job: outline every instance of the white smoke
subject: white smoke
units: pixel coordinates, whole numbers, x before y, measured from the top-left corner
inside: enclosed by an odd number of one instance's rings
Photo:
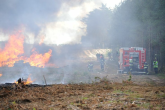
[[[85,17],[92,11],[101,7],[102,3],[107,5],[107,7],[114,8],[115,4],[119,4],[121,0],[80,0],[76,1],[72,0],[50,0],[48,1],[42,0],[39,2],[36,0],[31,1],[27,0],[22,1],[20,0],[13,0],[12,2],[8,0],[5,0],[0,2],[0,17],[1,15],[0,28],[1,32],[0,37],[0,41],[3,41],[8,39],[8,35],[3,33],[11,33],[18,30],[23,29],[24,31],[25,36],[27,37],[25,42],[28,43],[40,42],[41,36],[42,35],[43,36],[44,35],[43,43],[48,44],[55,44],[59,45],[60,44],[81,43],[81,37],[86,35],[86,24],[84,24],[81,20]]]

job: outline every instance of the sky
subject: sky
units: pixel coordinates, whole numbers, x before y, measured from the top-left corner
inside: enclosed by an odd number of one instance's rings
[[[5,1],[0,1],[0,15],[1,19],[0,24],[0,41],[3,41],[8,40],[10,34],[12,34],[20,30],[23,32],[26,37],[26,43],[39,43],[42,38],[44,44],[58,44],[56,45],[65,44],[70,44],[81,43],[81,37],[86,35],[86,29],[87,25],[86,24],[82,22],[82,19],[87,16],[90,12],[101,7],[102,3],[105,4],[108,8],[112,9],[122,1],[120,0],[40,0],[40,2],[37,1],[39,0],[12,0],[12,2],[8,0],[3,0]]]

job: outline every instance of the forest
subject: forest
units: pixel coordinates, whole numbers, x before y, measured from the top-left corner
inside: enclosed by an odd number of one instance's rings
[[[112,48],[113,50],[117,50],[122,47],[142,47],[146,48],[147,61],[149,65],[149,70],[152,70],[152,62],[156,56],[159,63],[159,71],[162,72],[164,71],[165,61],[165,1],[163,0],[126,0],[122,2],[117,6],[113,10],[106,7],[106,4],[102,4],[102,7],[91,12],[90,12],[88,16],[82,20],[83,22],[87,24],[87,32],[86,36],[83,36],[82,41],[83,45],[88,45],[94,48]]]

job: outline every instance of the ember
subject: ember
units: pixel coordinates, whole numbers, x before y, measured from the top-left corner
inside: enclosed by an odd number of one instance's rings
[[[0,78],[2,75],[3,74],[0,74]]]

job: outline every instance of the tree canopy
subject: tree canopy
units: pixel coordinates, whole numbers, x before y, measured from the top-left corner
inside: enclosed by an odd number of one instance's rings
[[[83,20],[87,25],[87,35],[82,38],[82,42],[89,41],[87,42],[92,44],[93,48],[105,48],[126,47],[142,47],[146,48],[147,52],[148,59],[147,60],[151,66],[151,61],[155,58],[155,54],[157,54],[157,58],[161,67],[165,66],[165,1],[163,0],[125,0],[113,10],[108,9],[105,5],[101,5],[103,6],[93,11],[84,19]]]

